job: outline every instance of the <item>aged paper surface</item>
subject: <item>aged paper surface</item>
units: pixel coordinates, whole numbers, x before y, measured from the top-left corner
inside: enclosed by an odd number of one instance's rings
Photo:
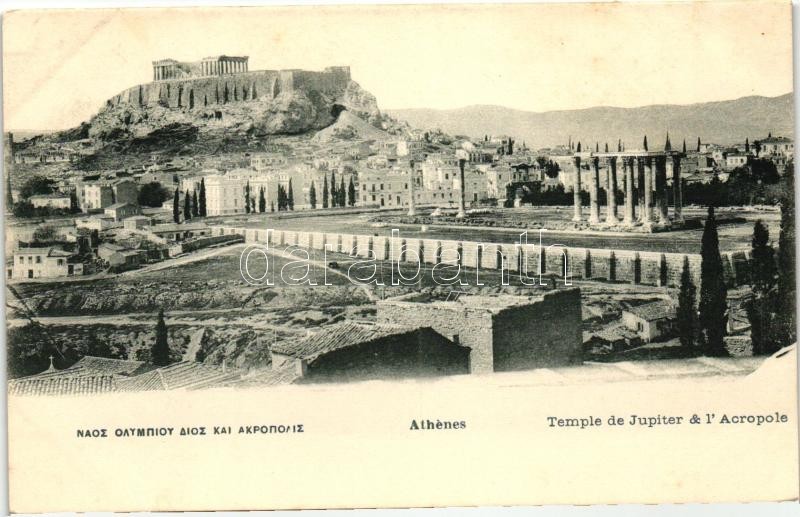
[[[779,501],[798,498],[792,56],[791,11],[789,2],[689,3],[679,4],[601,4],[361,6],[15,11],[3,19],[5,256],[10,504],[12,512],[225,510],[630,503]]]

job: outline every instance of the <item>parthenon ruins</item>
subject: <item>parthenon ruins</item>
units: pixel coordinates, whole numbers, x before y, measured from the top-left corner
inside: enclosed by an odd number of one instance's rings
[[[590,201],[588,223],[592,224],[621,225],[631,226],[639,224],[648,227],[659,226],[664,227],[683,222],[682,213],[681,152],[672,151],[668,138],[664,151],[632,150],[620,150],[616,152],[577,152],[572,156],[575,168],[574,197],[574,212],[573,221],[579,222],[583,220],[583,211],[581,199],[581,164],[588,162],[590,166],[590,182],[589,187]],[[607,166],[606,205],[605,221],[601,221],[599,197],[600,181],[600,163],[602,159]],[[671,169],[673,197],[673,213],[670,219],[668,208],[668,193],[667,168]],[[624,208],[621,220],[618,211],[616,197],[611,194],[620,190],[624,193]],[[618,181],[617,172],[620,165],[622,169],[622,176]]]
[[[248,72],[248,56],[229,56],[222,55],[218,56],[207,57],[198,62],[180,62],[173,59],[164,59],[153,62],[153,81],[160,81],[174,79],[183,79],[195,77],[205,77]]]

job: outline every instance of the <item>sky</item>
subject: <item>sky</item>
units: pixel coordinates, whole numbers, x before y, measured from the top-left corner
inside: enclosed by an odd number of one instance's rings
[[[249,55],[249,70],[290,68],[316,70],[333,65],[350,65],[353,79],[376,96],[381,109],[426,108],[448,109],[477,104],[491,104],[531,111],[575,109],[602,105],[628,107],[656,104],[681,104],[732,99],[749,95],[777,96],[792,91],[791,3],[761,2],[700,2],[637,4],[603,3],[590,4],[276,7],[18,11],[5,14],[3,22],[3,85],[5,130],[64,129],[89,119],[108,99],[128,87],[152,80],[152,61],[166,57],[193,62],[211,54]]]

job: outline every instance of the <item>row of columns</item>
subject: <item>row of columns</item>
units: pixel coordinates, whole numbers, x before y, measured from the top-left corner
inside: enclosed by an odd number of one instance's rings
[[[239,73],[247,72],[247,61],[237,61],[219,60],[217,61],[201,61],[201,72],[204,76],[208,76]],[[164,65],[154,65],[153,70],[153,80],[156,81],[179,78],[179,72],[175,64],[168,64]]]
[[[631,225],[637,221],[643,224],[653,223],[666,224],[670,222],[668,211],[667,190],[667,161],[672,160],[673,188],[673,222],[682,221],[682,189],[680,173],[680,156],[676,155],[634,157],[628,156],[614,156],[606,157],[608,168],[606,189],[607,205],[605,222],[611,225],[619,223],[615,194],[618,190],[617,173],[618,161],[623,167],[623,183],[622,190],[626,196],[622,224]],[[599,157],[590,157],[590,206],[588,222],[592,224],[600,224],[599,187],[600,189]],[[573,157],[576,173],[574,185],[574,221],[582,221],[581,182],[581,156]]]
[[[174,65],[170,64],[166,65],[154,65],[154,80],[156,81],[170,79],[177,77],[177,72]]]
[[[247,72],[247,63],[243,61],[234,61],[221,60],[217,61],[205,61],[201,62],[202,70],[203,75],[209,76],[210,75],[217,75]]]

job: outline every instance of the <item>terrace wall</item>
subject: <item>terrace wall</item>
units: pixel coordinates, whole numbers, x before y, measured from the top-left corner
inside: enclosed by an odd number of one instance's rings
[[[688,258],[691,274],[696,287],[700,285],[700,255],[650,252],[614,249],[610,250],[555,246],[540,251],[538,245],[521,246],[513,244],[481,243],[466,241],[419,239],[395,239],[395,249],[391,249],[389,236],[380,236],[272,230],[250,230],[232,227],[213,227],[212,235],[243,235],[248,242],[266,242],[269,233],[269,245],[297,245],[321,250],[327,242],[334,250],[349,254],[355,246],[357,256],[367,257],[370,249],[377,260],[401,259],[401,243],[405,242],[407,250],[414,250],[425,264],[434,265],[444,261],[454,264],[457,251],[464,267],[475,268],[478,263],[482,269],[497,270],[502,256],[507,270],[516,273],[521,265],[526,265],[528,276],[539,275],[538,263],[542,260],[544,273],[560,277],[564,276],[564,257],[567,257],[568,271],[572,278],[660,286],[679,287],[684,258]],[[747,251],[722,253],[725,276],[729,286],[737,286],[749,282],[751,257]]]

